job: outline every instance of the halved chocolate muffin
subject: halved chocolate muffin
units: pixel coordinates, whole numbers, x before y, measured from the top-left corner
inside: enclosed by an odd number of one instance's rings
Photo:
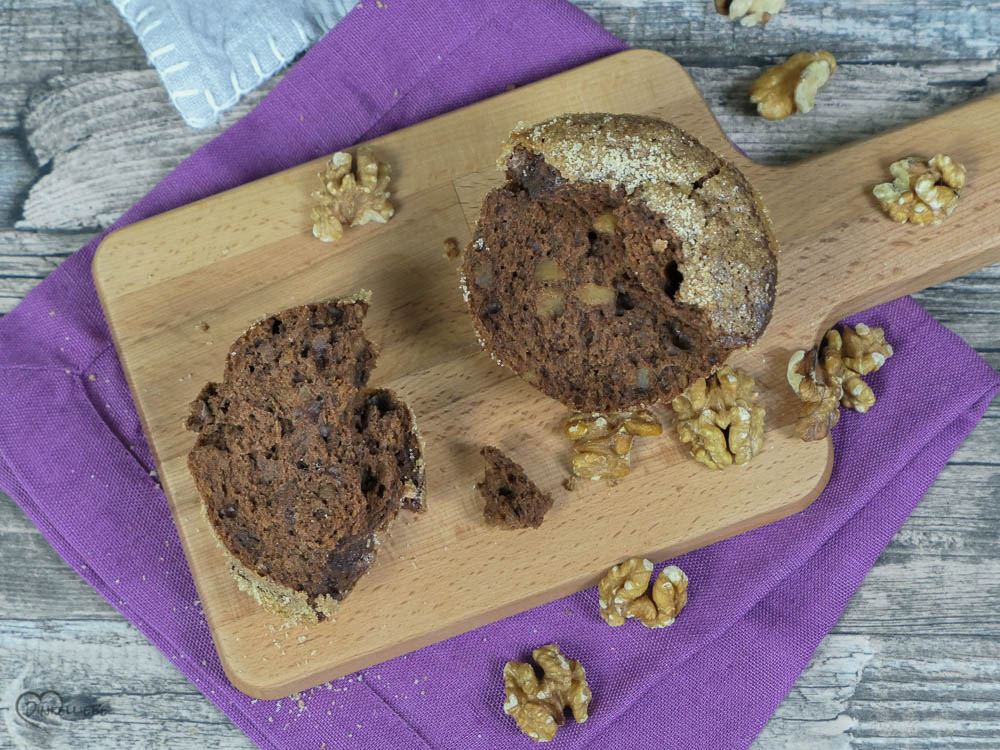
[[[733,350],[754,344],[771,318],[777,274],[777,248],[763,204],[741,172],[680,129],[664,121],[635,115],[569,114],[534,125],[519,125],[506,142],[499,164],[506,173],[506,183],[490,192],[483,203],[476,235],[463,260],[463,289],[483,345],[498,363],[507,366],[548,395],[577,410],[607,412],[674,398],[693,380],[713,373]]]
[[[214,532],[229,555],[231,572],[239,585],[261,605],[293,622],[314,622],[328,616],[373,562],[380,536],[401,509],[423,510],[423,449],[410,408],[389,390],[366,388],[376,357],[376,348],[365,336],[361,326],[368,308],[367,292],[353,299],[294,307],[253,325],[231,346],[222,383],[208,383],[192,406],[187,428],[200,433],[187,461]]]

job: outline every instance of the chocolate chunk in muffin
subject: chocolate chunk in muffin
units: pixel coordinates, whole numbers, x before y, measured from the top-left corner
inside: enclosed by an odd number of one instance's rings
[[[552,397],[577,410],[607,412],[674,398],[692,381],[714,372],[733,350],[754,344],[771,318],[777,273],[777,249],[762,202],[738,169],[671,124],[651,118],[631,115],[578,114],[561,116],[533,126],[519,126],[506,142],[500,162],[507,182],[490,192],[483,203],[474,239],[463,261],[463,288],[481,340],[494,359]]]
[[[549,494],[543,492],[529,479],[521,466],[509,458],[496,447],[488,446],[482,449],[481,453],[486,461],[485,478],[475,486],[485,500],[484,517],[488,524],[510,529],[533,528],[540,526],[546,513],[552,507],[553,499]]]
[[[263,606],[290,621],[314,622],[328,616],[373,562],[380,536],[401,509],[423,510],[423,472],[422,447],[410,408],[390,391],[366,387],[376,359],[376,348],[364,335],[362,325],[368,306],[365,292],[354,299],[294,307],[253,325],[231,346],[222,383],[208,383],[194,403],[186,426],[200,434],[187,460],[215,535],[228,553],[231,571],[239,585]]]

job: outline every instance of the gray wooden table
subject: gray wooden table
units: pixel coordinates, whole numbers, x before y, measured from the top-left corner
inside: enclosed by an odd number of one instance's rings
[[[1000,748],[1000,401],[995,402],[881,558],[758,740],[759,750],[859,748]],[[971,0],[789,0],[790,9],[764,29],[745,29],[715,16],[710,0],[578,0],[579,5],[630,44],[669,52],[689,69],[727,133],[755,159],[778,164],[794,160],[915,120],[1000,87],[1000,3]],[[256,92],[213,130],[191,131],[174,111],[130,32],[107,0],[0,0],[0,314],[10,309],[68,254],[109,223],[194,149],[250,108],[264,92]],[[9,497],[0,498],[0,748],[249,748],[253,744],[201,695],[168,661],[59,559]],[[776,126],[755,117],[745,98],[749,84],[763,66],[800,49],[832,50],[842,66],[812,114]],[[974,346],[995,367],[1000,368],[1000,265],[921,292],[916,298],[930,313]],[[40,731],[23,725],[11,710],[18,693],[44,684],[108,702],[113,713]]]

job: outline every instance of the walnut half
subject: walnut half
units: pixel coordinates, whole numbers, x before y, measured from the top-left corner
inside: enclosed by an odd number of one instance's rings
[[[707,379],[698,379],[672,402],[678,435],[682,442],[687,444],[694,459],[714,470],[734,464],[745,464],[762,449],[763,441],[765,408],[760,404],[753,377],[743,371],[724,366]]]
[[[800,52],[793,55],[784,62],[768,70],[758,77],[751,88],[750,101],[757,105],[758,114],[769,120],[782,120],[797,112],[807,113],[813,109],[816,95],[819,89],[826,84],[836,70],[836,61],[832,54],[824,50],[814,52]]]
[[[739,19],[742,26],[754,26],[758,24],[765,24],[774,16],[786,7],[786,0],[715,0],[716,11],[733,19]]]
[[[960,190],[966,185],[966,168],[946,154],[937,154],[929,159],[913,156],[895,162],[888,168],[895,181],[877,184],[872,191],[884,212],[895,222],[922,225],[939,225],[957,208]]]
[[[595,481],[606,479],[615,480],[627,476],[631,469],[631,449],[635,436],[654,436],[662,433],[662,427],[655,414],[646,409],[636,409],[607,415],[575,413],[565,422],[563,428],[564,434],[573,441],[571,459],[574,476]]]
[[[653,565],[649,559],[631,558],[623,563],[613,566],[598,584],[598,601],[600,614],[607,624],[614,627],[624,624],[627,619],[637,619],[647,628],[662,628],[673,624],[678,614],[687,603],[688,576],[678,566],[668,566],[661,571],[650,590],[650,582]]]
[[[514,718],[519,729],[535,741],[545,742],[554,739],[558,727],[564,723],[564,710],[570,708],[576,721],[581,724],[588,719],[588,708],[592,697],[583,666],[576,660],[565,658],[557,644],[549,644],[533,650],[533,659],[545,674],[540,681],[532,664],[510,661],[504,667],[505,696],[504,713]]]
[[[802,402],[800,417],[795,426],[796,432],[804,441],[824,439],[839,421],[839,405],[865,414],[876,401],[872,388],[861,379],[861,375],[877,371],[893,353],[893,347],[886,342],[883,329],[859,323],[855,327],[845,326],[842,332],[835,329],[828,331],[820,348],[793,352],[788,364],[786,378],[792,389]]]
[[[388,163],[378,161],[369,145],[357,148],[356,164],[350,153],[341,151],[334,153],[320,176],[322,188],[312,194],[316,204],[312,210],[313,235],[325,243],[340,240],[346,227],[355,227],[371,222],[386,223],[395,213],[388,188],[391,177],[391,168]]]

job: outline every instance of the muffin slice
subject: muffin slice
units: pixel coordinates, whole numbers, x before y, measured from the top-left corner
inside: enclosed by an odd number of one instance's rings
[[[775,296],[777,249],[762,202],[739,170],[675,126],[653,118],[630,115],[574,114],[516,128],[504,145],[500,166],[506,173],[506,183],[490,192],[484,201],[474,239],[463,260],[463,288],[482,343],[494,359],[557,400],[578,411],[610,412],[674,398],[694,380],[709,375],[736,349],[754,344],[769,321]]]
[[[542,491],[529,479],[521,466],[512,460],[496,447],[486,446],[480,451],[486,462],[485,478],[475,486],[485,500],[484,517],[487,524],[510,529],[535,528],[540,526],[547,511],[554,505],[551,495]]]
[[[329,616],[373,562],[380,536],[402,507],[415,512],[423,509],[423,450],[410,409],[389,390],[367,388],[377,349],[363,334],[362,323],[368,308],[367,292],[353,299],[291,308],[254,325],[231,346],[222,383],[208,383],[192,406],[187,428],[200,433],[187,460],[215,535],[228,554],[230,569],[238,584],[262,606],[292,622],[314,622]]]

